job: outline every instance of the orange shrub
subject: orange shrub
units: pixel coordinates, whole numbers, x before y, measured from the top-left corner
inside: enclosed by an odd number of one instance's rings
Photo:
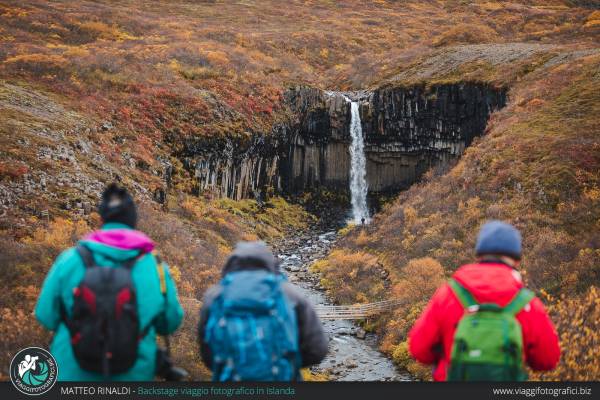
[[[0,162],[0,180],[8,179],[9,180],[13,180],[17,179],[21,177],[29,171],[28,167],[24,165],[19,163],[15,164],[4,162]]]
[[[222,51],[209,51],[206,53],[206,57],[211,64],[219,65],[221,66],[225,66],[229,63],[229,59],[226,53]]]
[[[355,243],[357,246],[366,247],[368,244],[370,240],[370,239],[366,231],[362,230],[359,234],[355,239]]]
[[[28,242],[33,243],[40,244],[60,250],[65,249],[73,245],[78,240],[82,238],[91,229],[84,220],[80,220],[72,221],[68,219],[58,218],[50,222],[48,228],[39,228],[34,232],[33,236]]]
[[[193,235],[194,229],[202,233],[201,226],[189,226],[172,215],[160,212],[145,204],[140,204],[139,208],[140,220],[139,229],[149,235],[156,243],[158,252],[167,263],[174,266],[174,275],[180,275],[180,284],[179,286],[183,296],[195,298],[200,298],[208,287],[216,282],[221,265],[224,263],[225,257],[220,251],[217,241],[207,240],[205,235],[201,241]],[[203,222],[200,218],[197,222]]]
[[[0,369],[0,380],[8,379],[8,376],[4,374],[12,358],[18,350],[33,345],[47,347],[50,341],[51,334],[43,329],[40,325],[34,322],[33,311],[33,303],[28,302],[19,304],[21,308],[4,308],[0,309],[0,336],[2,339],[0,342],[0,361],[7,367]]]
[[[364,252],[356,252],[350,253],[343,250],[335,250],[325,259],[319,261],[312,265],[312,270],[322,273],[323,277],[321,281],[322,285],[329,291],[336,301],[346,304],[363,303],[380,299],[384,292],[384,283],[381,272],[382,268],[378,263],[376,257]]]
[[[115,25],[109,25],[103,22],[99,21],[85,21],[80,23],[79,24],[79,29],[87,34],[91,35],[98,38],[110,40],[131,40],[136,38],[120,29]]]
[[[444,281],[444,270],[441,264],[436,260],[429,257],[410,260],[408,264],[401,270],[401,279],[393,286],[392,293],[394,298],[417,302],[421,300],[427,300]]]
[[[493,29],[485,25],[461,24],[451,28],[433,40],[433,44],[436,46],[443,46],[455,44],[489,43],[497,41],[499,37],[498,33]]]
[[[597,286],[592,286],[583,295],[569,299],[563,298],[557,299],[547,296],[550,303],[548,310],[556,326],[562,346],[561,360],[557,368],[551,371],[533,374],[531,378],[545,380],[570,381],[600,381],[600,363],[598,363],[598,352],[600,348],[600,294]]]
[[[409,352],[409,348],[408,341],[404,341],[394,347],[391,353],[392,360],[401,368],[406,369],[412,376],[422,380],[431,380],[431,367],[417,362],[413,359]]]
[[[594,28],[596,29],[600,29],[600,11],[593,11],[586,19],[586,21],[584,25],[584,28],[590,29]]]
[[[194,381],[209,380],[211,375],[209,370],[202,363],[199,356],[199,349],[197,336],[201,302],[183,302],[185,316],[182,327],[175,333],[171,340],[171,351],[176,365],[186,369],[190,374],[190,380]]]
[[[50,76],[56,76],[63,77],[68,74],[67,67],[69,64],[67,60],[63,56],[50,54],[35,53],[37,54],[22,54],[9,58],[4,61],[5,65],[17,74],[21,74],[25,72],[32,74],[39,77]]]

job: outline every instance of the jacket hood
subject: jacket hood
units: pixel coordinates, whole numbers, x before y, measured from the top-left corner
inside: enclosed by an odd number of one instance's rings
[[[505,264],[495,263],[481,263],[477,264],[470,264],[460,267],[452,276],[472,294],[479,303],[493,302],[503,307],[511,301],[517,293],[523,286],[520,274],[515,270]]]
[[[266,245],[264,242],[256,241],[258,242],[241,242],[237,244],[235,249],[226,262],[221,275],[226,275],[227,273],[245,270],[266,270],[275,273],[279,273],[279,266],[277,261],[270,249]]]
[[[147,253],[152,252],[155,246],[153,241],[143,233],[129,228],[122,224],[106,224],[102,229],[91,233],[82,239],[80,243],[95,252],[99,252],[111,258],[120,260],[135,257],[142,253]]]

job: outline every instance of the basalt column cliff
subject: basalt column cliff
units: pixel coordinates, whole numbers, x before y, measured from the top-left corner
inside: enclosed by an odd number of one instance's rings
[[[394,192],[405,188],[418,180],[423,173],[431,167],[460,156],[475,137],[483,134],[488,118],[493,111],[504,106],[506,102],[506,90],[475,83],[464,83],[429,86],[391,86],[363,92],[329,92],[309,87],[296,87],[285,92],[285,101],[293,116],[288,122],[274,126],[271,132],[255,134],[238,139],[195,139],[185,141],[178,154],[188,169],[194,172],[199,191],[210,189],[225,197],[238,199],[258,196],[269,188],[285,193],[294,193],[322,188],[339,191],[347,191],[349,187],[351,162],[350,150],[351,100],[358,103],[363,135],[366,160],[366,179],[370,193]]]
[[[287,158],[283,159],[279,169],[287,191],[292,192],[307,190],[319,185],[338,190],[346,190],[349,182],[350,159],[349,146],[351,139],[349,131],[351,116],[349,102],[345,101],[344,95],[358,102],[365,142],[367,182],[371,193],[396,191],[405,188],[416,181],[430,167],[459,156],[475,137],[483,134],[489,115],[495,110],[504,106],[506,102],[506,92],[481,84],[466,83],[457,85],[440,85],[427,88],[423,86],[382,88],[371,92],[349,93],[324,92],[310,88],[298,88],[287,93],[288,101],[299,116],[300,122],[290,138]]]

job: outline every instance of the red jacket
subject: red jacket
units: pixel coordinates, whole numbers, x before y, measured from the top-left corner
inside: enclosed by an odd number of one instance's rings
[[[429,364],[437,363],[433,376],[435,381],[445,381],[455,329],[464,312],[464,308],[448,285],[444,284],[435,293],[421,316],[415,323],[409,334],[409,349],[414,358],[422,363]],[[530,302],[516,316],[522,327],[525,362],[534,370],[551,370],[557,365],[560,355],[559,341],[556,331],[546,312],[542,303],[537,297]],[[519,273],[504,264],[487,263],[485,264],[471,264],[463,266],[456,271],[453,277],[469,291],[479,303],[492,302],[502,306],[507,305],[523,285]]]

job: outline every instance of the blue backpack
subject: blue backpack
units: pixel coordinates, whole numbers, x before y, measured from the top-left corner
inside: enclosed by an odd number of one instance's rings
[[[295,313],[281,288],[281,284],[285,279],[284,275],[275,274],[265,271],[241,271],[227,274],[221,281],[222,289],[209,308],[209,315],[205,331],[205,341],[211,348],[213,381],[291,381],[298,378],[300,362],[298,327]]]

